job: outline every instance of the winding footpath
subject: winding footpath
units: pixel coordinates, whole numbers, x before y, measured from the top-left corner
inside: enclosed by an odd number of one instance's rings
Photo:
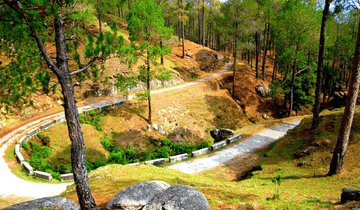
[[[192,174],[198,173],[207,170],[220,166],[221,164],[229,161],[239,155],[248,154],[257,149],[262,148],[281,138],[285,136],[288,130],[295,128],[296,126],[300,124],[301,120],[296,120],[286,123],[271,127],[260,132],[243,142],[239,143],[233,147],[216,152],[205,158],[196,159],[192,161],[188,161],[167,167],[168,168],[177,170],[185,173]]]
[[[67,186],[71,185],[73,183],[55,184],[36,183],[23,180],[12,173],[4,159],[6,148],[18,141],[20,137],[24,135],[30,130],[58,117],[63,117],[65,113],[59,113],[54,115],[48,116],[30,123],[14,130],[0,139],[0,196],[9,196],[14,195],[22,197],[28,197],[39,198],[58,195],[65,191]],[[285,135],[287,130],[294,127],[300,123],[300,120],[270,128],[233,147],[217,152],[206,158],[202,158],[194,161],[177,164],[169,167],[187,173],[195,173],[215,167],[230,160],[240,154],[251,152],[253,149],[265,146],[281,137]],[[203,79],[188,83],[168,88],[152,91],[151,94],[158,94],[167,91],[184,88],[193,85],[210,80],[223,74],[230,69],[232,63],[228,63],[223,69],[214,75]],[[127,100],[126,98],[118,98],[118,99],[96,103],[78,108],[80,114],[95,107],[107,106]]]

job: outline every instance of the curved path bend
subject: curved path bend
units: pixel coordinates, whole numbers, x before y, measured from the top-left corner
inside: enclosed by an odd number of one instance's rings
[[[168,168],[177,170],[185,173],[192,174],[198,173],[207,170],[220,166],[221,164],[229,161],[239,155],[244,154],[248,154],[255,150],[266,146],[285,136],[288,130],[293,128],[300,124],[301,119],[292,121],[290,123],[286,123],[271,127],[260,132],[251,137],[245,141],[238,144],[230,148],[222,150],[208,156],[208,157],[196,159],[192,161],[188,161],[167,167]]]
[[[43,124],[49,120],[60,117],[64,117],[64,112],[45,117],[39,120],[34,121],[28,124],[16,129],[10,133],[1,138],[0,141],[0,196],[9,196],[14,195],[22,197],[28,197],[39,198],[58,195],[65,191],[67,186],[71,185],[73,183],[56,184],[36,183],[27,181],[22,179],[18,177],[12,173],[4,159],[6,148],[14,143],[22,136],[32,129],[39,127]],[[229,70],[232,64],[228,62],[223,69],[217,73],[212,76],[199,80],[168,88],[157,90],[152,91],[151,94],[156,94],[177,89],[183,88],[203,82],[210,80],[225,73],[225,72]],[[92,108],[110,105],[116,102],[119,102],[127,100],[126,98],[120,98],[116,99],[97,103],[77,108],[81,114],[83,111],[92,109]]]

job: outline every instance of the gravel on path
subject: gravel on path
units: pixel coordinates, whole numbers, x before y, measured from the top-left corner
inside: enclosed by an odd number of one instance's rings
[[[216,152],[210,156],[205,158],[196,159],[192,161],[188,161],[170,166],[166,167],[168,168],[177,170],[185,173],[192,174],[198,173],[219,166],[223,163],[227,162],[239,155],[243,154],[247,154],[257,149],[264,147],[281,138],[286,135],[287,131],[295,127],[300,124],[301,120],[296,120],[286,123],[269,128],[262,131],[251,137],[245,141],[238,144],[230,148],[226,149]]]

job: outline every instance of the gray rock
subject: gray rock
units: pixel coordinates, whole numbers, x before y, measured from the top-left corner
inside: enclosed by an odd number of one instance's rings
[[[164,130],[163,131],[163,126],[161,126],[163,125],[159,126],[158,134],[159,133],[163,135],[165,135],[166,134]]]
[[[263,119],[267,120],[270,119],[270,116],[266,114],[264,114],[262,115]]]
[[[219,129],[214,129],[210,131],[210,134],[215,141],[216,142],[224,140],[233,135],[234,135],[235,132],[229,129],[226,129],[223,128]]]
[[[257,93],[263,97],[267,97],[270,92],[271,91],[269,87],[265,87],[267,86],[263,83],[260,84],[255,88]]]
[[[143,182],[129,187],[125,189],[120,192],[107,204],[106,209],[107,210],[123,209],[124,210],[136,210],[141,209],[157,194],[171,186],[165,182],[159,181],[149,181],[147,182]]]
[[[31,210],[39,208],[59,209],[70,210],[76,210],[81,208],[74,202],[68,199],[59,197],[44,197],[46,198],[42,198],[13,205],[2,210]]]
[[[142,209],[145,210],[201,210],[208,210],[210,209],[206,198],[200,192],[189,186],[185,185],[174,185],[161,192],[154,196],[152,200]]]
[[[150,133],[152,131],[151,126],[152,125],[147,125],[147,129]]]
[[[343,204],[347,202],[348,201],[359,201],[360,199],[360,190],[351,188],[343,188],[342,190],[341,199],[341,203]]]
[[[159,130],[159,128],[157,124],[153,123],[152,125],[154,130],[157,131]]]

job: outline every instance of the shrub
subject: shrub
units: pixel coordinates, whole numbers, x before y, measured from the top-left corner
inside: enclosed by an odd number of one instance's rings
[[[170,140],[166,138],[167,139],[163,139],[161,142],[162,145],[165,146],[169,146],[170,144]]]
[[[86,160],[85,164],[86,163],[87,170],[88,174],[90,171],[94,169],[94,165]]]
[[[61,164],[57,166],[57,170],[55,170],[61,174],[65,174],[70,173],[72,172],[72,168],[71,165],[67,164]]]
[[[30,148],[30,147],[28,143],[26,142],[22,142],[22,146],[27,152]]]
[[[102,160],[96,160],[94,163],[94,167],[95,169],[106,165],[106,162]]]
[[[127,164],[126,157],[125,153],[120,149],[120,151],[116,151],[116,152],[114,151],[109,155],[108,162],[111,163],[125,164]]]
[[[134,158],[136,154],[136,152],[132,149],[126,149],[125,153],[128,160],[134,159]]]
[[[205,141],[201,142],[197,147],[197,149],[207,148],[211,146],[210,145],[209,142]]]
[[[166,146],[165,146],[161,148],[158,154],[158,158],[169,158],[169,154],[171,151],[170,147]]]
[[[115,146],[108,137],[108,136],[106,133],[101,141],[102,146],[103,144],[104,149],[110,152],[112,152],[114,150]]]

